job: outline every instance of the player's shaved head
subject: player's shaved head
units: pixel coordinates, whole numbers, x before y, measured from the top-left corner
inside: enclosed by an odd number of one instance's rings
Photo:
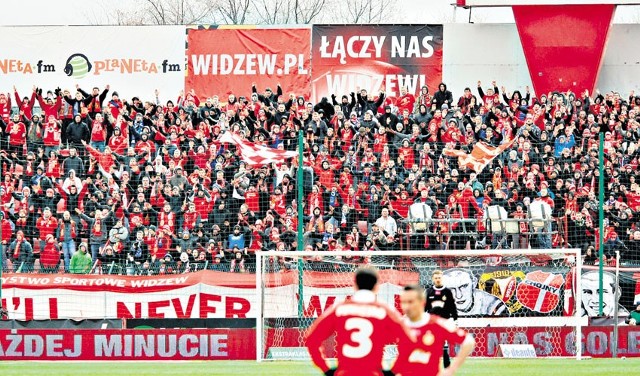
[[[356,285],[359,290],[368,290],[373,291],[377,283],[378,279],[378,274],[376,269],[369,267],[360,268],[356,271],[355,278]]]

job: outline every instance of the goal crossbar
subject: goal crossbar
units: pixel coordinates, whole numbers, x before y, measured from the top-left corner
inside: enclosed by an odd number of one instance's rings
[[[568,248],[560,248],[556,249],[514,249],[486,250],[455,250],[433,251],[420,250],[394,251],[256,251],[257,258],[264,257],[301,257],[324,256],[328,257],[337,256],[362,256],[366,257],[371,256],[396,256],[437,257],[445,257],[449,256],[456,257],[485,257],[502,256],[525,255],[556,254],[563,254],[576,256],[580,256],[580,249]]]

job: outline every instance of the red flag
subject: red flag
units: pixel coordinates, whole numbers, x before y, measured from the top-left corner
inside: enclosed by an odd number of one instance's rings
[[[285,159],[298,157],[298,153],[294,151],[286,151],[282,149],[275,149],[261,145],[257,145],[230,132],[226,132],[220,137],[219,142],[228,143],[236,145],[238,154],[242,160],[251,166],[260,166],[267,165],[271,163],[283,163]]]

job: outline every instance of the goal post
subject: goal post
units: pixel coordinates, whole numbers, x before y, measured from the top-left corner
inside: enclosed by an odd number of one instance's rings
[[[257,361],[305,359],[304,336],[307,329],[319,315],[332,305],[348,298],[353,294],[353,273],[358,267],[369,265],[377,268],[380,274],[378,300],[400,310],[399,296],[404,286],[411,283],[418,283],[426,287],[430,285],[432,272],[437,269],[442,270],[444,285],[452,289],[459,314],[458,324],[476,337],[477,346],[473,356],[496,356],[498,346],[504,344],[533,344],[538,356],[569,356],[582,359],[582,327],[588,324],[587,317],[582,317],[581,286],[582,261],[580,249],[502,249],[496,250],[390,251],[348,251],[256,252],[256,290],[257,294],[256,351]],[[325,343],[326,356],[331,357],[334,344],[332,338]],[[298,270],[303,270],[301,279]]]

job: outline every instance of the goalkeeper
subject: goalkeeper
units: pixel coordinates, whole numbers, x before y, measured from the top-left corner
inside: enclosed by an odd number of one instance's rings
[[[458,314],[452,291],[448,288],[444,286],[442,281],[443,277],[443,272],[440,270],[435,270],[432,275],[433,286],[427,289],[425,311],[431,314],[439,316],[445,319],[450,319],[456,322],[458,318]],[[444,368],[448,368],[451,363],[449,352],[449,347],[448,342],[445,342],[443,356],[443,362]]]

